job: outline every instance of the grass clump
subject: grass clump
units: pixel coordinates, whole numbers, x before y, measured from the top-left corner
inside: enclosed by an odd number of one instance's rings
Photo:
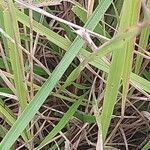
[[[4,150],[11,149],[78,149],[141,149],[146,150],[150,148],[149,126],[150,116],[149,108],[150,88],[149,59],[150,61],[149,44],[150,0],[145,1],[133,0],[120,1],[116,0],[86,1],[82,0],[76,1],[74,0],[36,1],[7,0],[0,3],[0,26],[1,40],[0,47],[1,51],[0,66],[0,72],[1,76],[0,81],[0,115],[1,119],[0,134],[1,140],[0,149]]]

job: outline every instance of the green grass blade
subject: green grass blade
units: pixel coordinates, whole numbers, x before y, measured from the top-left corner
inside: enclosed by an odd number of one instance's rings
[[[63,90],[67,87],[72,84],[74,80],[78,77],[80,73],[84,68],[84,66],[82,66],[82,62],[77,68],[75,68],[67,78],[67,79],[63,85],[62,86],[60,90]]]
[[[11,63],[14,76],[14,80],[16,88],[17,97],[18,97],[21,109],[22,112],[27,105],[27,94],[25,84],[23,81],[24,81],[24,69],[23,60],[22,51],[18,49],[18,48],[17,44],[16,44],[15,45],[7,40],[8,47],[9,49],[9,54]],[[16,40],[16,43],[22,43],[20,41],[20,39],[19,30],[17,21],[14,9],[13,2],[10,0],[9,0],[8,4],[8,8],[10,8],[4,12],[4,23],[6,28],[5,29],[8,34]],[[12,26],[16,28],[12,29]],[[7,46],[5,47],[6,49],[7,47]],[[13,22],[12,20],[13,17]]]
[[[125,59],[124,65],[123,67],[122,80],[123,84],[122,99],[122,109],[121,113],[123,117],[124,116],[124,112],[125,108],[126,99],[128,92],[130,77],[131,72],[132,72],[133,54],[135,44],[135,38],[132,39],[126,44],[122,50],[123,51],[125,51],[125,53],[123,53],[120,55],[121,59]],[[133,1],[129,0],[125,2],[123,6],[122,18],[121,18],[122,23],[120,26],[122,32],[123,31],[127,28],[137,24],[139,19],[140,10],[141,6],[141,2],[139,0],[135,0]],[[122,21],[123,20],[126,20],[126,24],[124,24],[124,21]],[[130,8],[129,6],[130,3]]]
[[[20,106],[19,109],[20,112],[24,110],[24,109],[27,105],[27,91],[26,86],[24,82],[24,67],[22,51],[18,48],[18,42],[19,44],[21,43],[19,31],[18,22],[16,18],[15,10],[14,6],[13,1],[9,0],[7,2],[7,8],[3,13],[3,17],[5,30],[11,37],[15,39],[15,44],[12,43],[8,40],[5,41],[8,42],[4,44],[7,44],[3,46],[5,46],[6,55],[8,50],[8,56],[9,54],[11,64],[14,77],[14,81],[16,90],[16,93],[15,93],[18,98]],[[29,139],[30,133],[25,130],[23,134],[27,136],[25,137],[24,135],[24,140],[27,142],[28,137]],[[29,149],[30,149],[30,145],[28,144],[27,144]]]
[[[12,126],[16,119],[13,114],[11,110],[6,106],[5,105],[3,101],[2,100],[1,98],[0,100],[0,115],[3,119],[4,116],[6,118],[6,122],[10,125]]]
[[[0,145],[0,149],[5,150],[9,149],[13,144],[19,136],[23,131],[28,124],[32,119],[49,94],[53,89],[68,67],[72,61],[76,56],[79,51],[82,47],[84,43],[81,39],[82,38],[77,37],[69,48],[69,49],[64,56],[59,64],[48,79],[43,85],[36,95],[35,96],[30,103],[25,109],[17,120],[9,131],[6,135],[4,139],[2,141]],[[112,1],[113,0],[106,0],[102,2],[104,3],[100,3],[97,7],[93,14],[89,19],[85,25],[85,28],[87,28],[91,30],[93,30],[98,23],[99,21],[102,17],[107,9],[110,5]]]
[[[2,99],[0,99],[0,114],[1,118],[5,118],[6,122],[11,126],[13,125],[16,120],[15,116],[14,116],[12,111],[5,105]],[[28,139],[25,133],[23,132],[21,135],[23,139],[24,139],[27,143]]]
[[[149,26],[145,28],[144,28],[141,33],[140,38],[138,51],[141,51],[140,47],[144,49],[146,49],[148,43],[150,31],[150,27]],[[141,66],[142,65],[143,57],[141,55],[137,55],[137,56],[135,64],[135,71],[133,71],[137,74],[141,73],[140,72]],[[147,3],[147,7],[150,8],[150,0],[148,0]],[[148,18],[145,16],[144,19],[145,20]]]
[[[143,150],[149,150],[150,148],[150,141],[148,141],[146,145],[141,149]]]
[[[137,74],[132,74],[131,77],[131,81],[134,87],[134,84],[136,88],[137,87],[140,89],[144,90],[144,91],[149,93],[150,91],[150,81],[147,80],[141,77],[136,75]]]
[[[0,126],[0,138],[4,138],[5,135],[7,131],[1,124]]]
[[[105,94],[104,97],[103,108],[101,116],[102,125],[103,139],[105,140],[112,116],[118,93],[118,90],[120,85],[121,77],[125,60],[126,50],[126,43],[122,48],[122,50],[117,50],[113,52],[113,55],[111,64],[109,72],[107,81]],[[126,0],[128,1],[124,1],[123,9],[122,10],[122,14],[120,22],[118,34],[122,33],[124,31],[132,25],[133,25],[131,21],[132,21],[132,12],[134,8],[134,4],[132,4],[136,1],[132,0]],[[125,46],[125,50],[124,48]]]
[[[81,99],[75,101],[74,103],[64,115],[57,125],[53,128],[51,132],[47,135],[37,148],[37,150],[41,149],[43,147],[47,144],[48,144],[50,140],[62,130],[69,121],[76,111],[77,109],[80,105],[82,103],[83,97],[79,98]]]

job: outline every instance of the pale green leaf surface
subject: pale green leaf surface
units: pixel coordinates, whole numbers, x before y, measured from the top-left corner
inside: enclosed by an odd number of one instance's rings
[[[146,49],[148,43],[150,32],[150,26],[149,26],[145,28],[144,28],[141,33],[140,38],[139,44],[138,51],[142,51],[140,48]],[[137,55],[135,65],[135,71],[133,71],[137,74],[141,73],[140,72],[141,67],[143,59],[143,57],[139,55]],[[150,8],[150,0],[148,0],[147,3],[147,7]],[[146,15],[144,16],[144,20],[148,19]]]
[[[113,113],[114,107],[116,103],[118,92],[118,90],[120,86],[121,77],[123,77],[123,73],[124,65],[126,57],[126,52],[128,43],[125,43],[124,47],[123,45],[121,49],[122,50],[115,50],[113,53],[112,60],[110,68],[108,75],[107,83],[106,85],[106,89],[104,97],[103,107],[101,117],[102,124],[103,140],[105,140],[108,130],[110,123],[112,117],[111,117]],[[134,2],[136,6],[136,4],[134,0],[126,0],[128,1],[124,1],[121,17],[120,23],[118,31],[118,34],[120,34],[130,27],[134,25],[132,22],[134,11],[136,9],[132,9],[134,8]],[[128,78],[129,80],[129,77]]]
[[[141,149],[143,150],[149,150],[150,148],[150,140],[149,140],[146,145]]]
[[[128,92],[129,87],[130,75],[132,71],[133,54],[133,52],[135,44],[135,38],[132,39],[126,44],[124,49],[121,49],[125,51],[125,55],[123,56],[124,55],[120,56],[125,58],[125,60],[123,69],[122,78],[123,83],[122,100],[122,116],[124,115],[126,100],[126,99]],[[124,10],[123,14],[122,19],[127,20],[127,21],[126,25],[122,24],[122,28],[127,28],[129,27],[137,24],[139,19],[140,10],[141,6],[141,2],[139,0],[135,0],[131,2],[130,0],[124,4],[123,10]],[[127,7],[129,12],[127,15],[126,11]],[[129,8],[128,4],[131,3]],[[128,17],[129,16],[131,17]],[[123,22],[124,24],[124,21]]]
[[[22,51],[18,49],[18,47],[16,43],[15,45],[8,40],[7,41],[7,45],[5,45],[5,49],[6,49],[8,45],[8,49],[11,63],[14,76],[14,80],[16,88],[17,97],[18,97],[21,108],[22,111],[27,105],[27,95],[24,82],[23,81],[23,70],[24,68],[22,55]],[[14,8],[13,3],[11,0],[9,0],[8,5],[9,9],[9,11],[7,10],[3,13],[3,16],[5,27],[6,32],[12,37],[16,36],[15,37],[17,43],[21,43],[20,41],[19,28],[18,26]],[[12,29],[12,26],[14,26],[16,27]],[[13,17],[13,21],[12,23],[12,19]],[[10,14],[10,13],[11,13],[11,17]]]

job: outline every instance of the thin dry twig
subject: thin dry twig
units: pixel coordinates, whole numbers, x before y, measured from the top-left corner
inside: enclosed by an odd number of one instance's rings
[[[70,22],[58,17],[47,12],[46,11],[35,6],[24,2],[20,0],[15,0],[17,3],[25,7],[40,13],[41,14],[45,15],[46,16],[53,19],[65,24],[76,29],[77,30],[81,30],[88,33],[89,34],[93,36],[97,37],[101,39],[103,39],[107,41],[110,40],[106,37],[91,31],[85,28]]]

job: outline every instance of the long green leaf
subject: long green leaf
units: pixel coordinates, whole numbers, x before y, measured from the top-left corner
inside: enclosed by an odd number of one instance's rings
[[[5,117],[8,124],[11,125],[15,122],[16,119],[11,110],[6,106],[5,105],[3,101],[2,100],[1,98],[0,100],[0,115],[1,117]]]
[[[126,44],[123,50],[125,51],[124,56],[123,54],[121,55],[120,56],[125,59],[123,70],[122,77],[123,84],[122,101],[122,117],[124,114],[126,99],[128,92],[130,77],[130,75],[132,71],[133,54],[135,43],[135,38],[132,39]],[[123,20],[127,20],[126,24],[124,24],[124,21],[122,21],[122,25],[119,26],[122,28],[121,31],[124,31],[124,29],[137,24],[139,19],[140,10],[141,2],[139,0],[135,0],[133,1],[129,0],[128,2],[127,0],[123,7],[124,12],[122,12],[122,20]],[[126,12],[128,8],[128,15]],[[130,7],[127,5],[130,4]],[[131,17],[128,17],[129,16]]]
[[[20,40],[20,39],[18,23],[15,12],[14,5],[12,0],[8,0],[6,4],[7,4],[7,8],[3,13],[3,18],[4,22],[5,30],[9,35],[15,39],[15,44],[12,43],[8,40],[5,41],[8,42],[4,44],[7,44],[3,46],[5,46],[6,55],[8,50],[9,54],[9,55],[12,68],[14,77],[14,81],[16,89],[16,95],[18,98],[20,106],[20,111],[23,111],[24,109],[27,105],[27,92],[26,87],[24,81],[24,68],[22,51],[19,49],[17,44],[22,42]],[[24,131],[24,135],[26,136],[23,136],[26,142],[30,135],[30,133],[25,130]],[[27,144],[29,149],[30,149],[30,145],[28,144]]]
[[[14,116],[12,111],[6,106],[2,100],[1,98],[0,101],[0,114],[1,118],[4,118],[9,125],[12,126],[16,120],[16,117]],[[24,139],[27,143],[28,139],[26,135],[24,131],[21,135],[23,139]]]
[[[80,105],[82,103],[83,97],[79,98],[81,99],[75,101],[75,102],[64,115],[57,125],[53,128],[51,132],[47,135],[37,148],[37,150],[41,149],[43,147],[47,144],[48,144],[50,140],[62,130],[69,121],[74,114],[77,109]]]
[[[150,140],[149,140],[146,145],[141,149],[143,150],[149,150],[150,148]]]
[[[113,55],[111,64],[109,72],[107,81],[105,94],[104,97],[103,108],[101,116],[102,125],[103,139],[105,140],[112,116],[118,93],[118,91],[120,84],[121,79],[124,65],[126,57],[126,52],[128,48],[128,43],[127,43],[120,49],[122,50],[117,50],[113,52]],[[126,0],[123,5],[122,12],[122,14],[120,22],[118,34],[120,34],[133,25],[135,25],[134,18],[133,18],[136,7],[135,7],[137,2],[140,2],[137,0]],[[131,41],[133,42],[134,37]],[[132,47],[130,46],[129,46],[130,48]],[[134,23],[131,22],[133,21]],[[134,4],[135,2],[135,6]],[[130,44],[130,41],[129,42]]]
[[[14,76],[14,80],[16,88],[16,90],[20,105],[21,109],[22,112],[24,109],[27,105],[27,94],[24,82],[23,83],[24,77],[24,69],[23,60],[22,51],[18,49],[17,43],[21,43],[20,40],[19,32],[19,28],[18,26],[16,17],[14,8],[13,3],[11,0],[9,0],[7,4],[9,9],[4,12],[4,22],[6,29],[5,29],[8,34],[16,40],[16,44],[15,45],[7,40],[9,50],[9,54],[11,63]],[[13,25],[13,30],[12,28]],[[12,20],[13,18],[13,22]],[[5,48],[7,48],[6,46]]]
[[[142,30],[140,38],[138,51],[141,51],[141,48],[146,49],[148,43],[150,31],[150,27],[149,26],[147,27]],[[137,74],[141,73],[140,72],[142,61],[143,61],[143,57],[139,55],[137,55],[136,60],[135,67],[135,71],[133,71]],[[148,0],[147,3],[147,7],[150,8],[150,0]],[[148,19],[147,18],[145,14],[144,20]]]
[[[142,77],[135,75],[137,74],[132,74],[131,78],[131,82],[133,86],[138,87],[140,89],[145,91],[149,93],[150,91],[150,81],[147,80],[142,78]]]

